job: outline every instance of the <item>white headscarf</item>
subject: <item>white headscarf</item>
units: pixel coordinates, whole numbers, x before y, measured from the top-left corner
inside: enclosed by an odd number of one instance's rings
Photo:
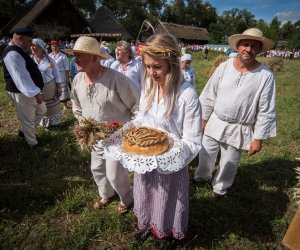
[[[32,43],[36,45],[39,45],[42,49],[44,52],[44,53],[48,54],[48,50],[49,46],[41,39],[40,38],[36,38],[34,39],[33,39]]]

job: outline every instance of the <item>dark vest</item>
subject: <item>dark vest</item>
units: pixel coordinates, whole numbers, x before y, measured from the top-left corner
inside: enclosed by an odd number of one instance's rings
[[[24,59],[26,64],[26,68],[28,71],[32,79],[36,86],[40,88],[42,92],[42,90],[44,85],[42,76],[39,69],[37,65],[34,61],[23,49],[18,46],[14,45],[12,45],[5,48],[2,55],[2,60],[6,55],[7,53],[11,51],[15,51],[21,55]],[[3,60],[3,69],[4,77],[6,84],[6,91],[18,93],[20,93],[20,91],[16,86],[8,71],[4,62]],[[15,66],[18,67],[18,65]]]

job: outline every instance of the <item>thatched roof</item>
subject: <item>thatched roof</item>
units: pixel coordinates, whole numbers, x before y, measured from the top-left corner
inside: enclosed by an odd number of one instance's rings
[[[94,33],[112,33],[117,34],[115,33],[120,33],[124,39],[132,39],[132,37],[119,22],[117,18],[114,15],[111,10],[104,6],[101,6],[89,20],[89,23]]]
[[[35,0],[29,4],[14,18],[2,29],[1,34],[7,35],[11,33],[15,28],[22,27],[30,27],[34,28],[38,36],[43,37],[48,34],[48,37],[61,35],[62,36],[67,36],[73,33],[82,33],[90,30],[89,25],[87,21],[75,8],[71,3],[70,0]]]
[[[161,23],[160,20],[155,28],[155,33],[167,33],[171,34],[177,38],[177,39],[190,40],[208,41],[209,37],[209,33],[206,29],[193,26],[180,25],[178,24],[162,22]]]
[[[113,38],[118,38],[123,36],[119,33],[87,33],[85,34],[73,34],[70,36],[74,38],[78,37],[83,36],[100,37]]]

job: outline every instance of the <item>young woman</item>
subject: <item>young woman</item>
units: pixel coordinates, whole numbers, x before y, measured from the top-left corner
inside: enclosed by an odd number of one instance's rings
[[[169,132],[173,134],[182,141],[189,152],[189,156],[180,170],[176,172],[164,172],[157,170],[143,174],[134,174],[134,211],[138,220],[138,226],[141,231],[135,236],[135,240],[144,240],[152,234],[156,237],[164,240],[163,249],[168,249],[173,243],[174,239],[180,240],[186,237],[188,225],[189,194],[188,187],[189,181],[188,164],[196,155],[200,149],[201,135],[201,109],[197,94],[194,88],[188,83],[184,81],[181,72],[179,59],[180,55],[180,50],[174,37],[166,34],[157,34],[152,36],[146,41],[144,46],[140,49],[143,65],[143,83],[140,104],[140,110],[136,120],[141,125],[155,128]]]
[[[61,112],[59,97],[61,93],[60,91],[60,87],[62,83],[58,68],[54,60],[48,56],[47,51],[48,45],[42,40],[38,38],[33,39],[31,48],[34,61],[36,62],[41,73],[43,78],[44,83],[43,94],[43,100],[46,104],[47,110],[46,116],[42,119],[41,124],[43,127],[47,128],[50,126],[56,125],[60,120],[61,118],[60,110]]]

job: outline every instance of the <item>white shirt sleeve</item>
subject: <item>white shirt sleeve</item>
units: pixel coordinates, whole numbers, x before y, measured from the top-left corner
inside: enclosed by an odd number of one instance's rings
[[[72,84],[73,85],[72,87],[71,94],[72,110],[74,115],[77,119],[79,123],[83,120],[82,112],[82,108],[77,94],[77,89],[76,85],[79,84],[77,81],[79,78],[80,73],[76,75]]]
[[[3,60],[4,60],[5,65],[11,77],[19,91],[25,95],[25,96],[30,97],[36,96],[37,94],[41,92],[40,88],[36,86],[31,77],[27,69],[26,68],[26,64],[24,59],[18,52],[14,51],[9,51],[6,55]]]
[[[69,65],[69,60],[67,56],[64,56],[63,58],[63,62],[65,70],[65,71],[69,71],[70,70]]]
[[[275,137],[276,135],[276,101],[275,84],[275,80],[273,75],[271,75],[266,83],[264,88],[260,96],[258,108],[257,113],[257,117],[254,128],[254,133],[253,138],[256,139],[265,139],[269,137]]]

